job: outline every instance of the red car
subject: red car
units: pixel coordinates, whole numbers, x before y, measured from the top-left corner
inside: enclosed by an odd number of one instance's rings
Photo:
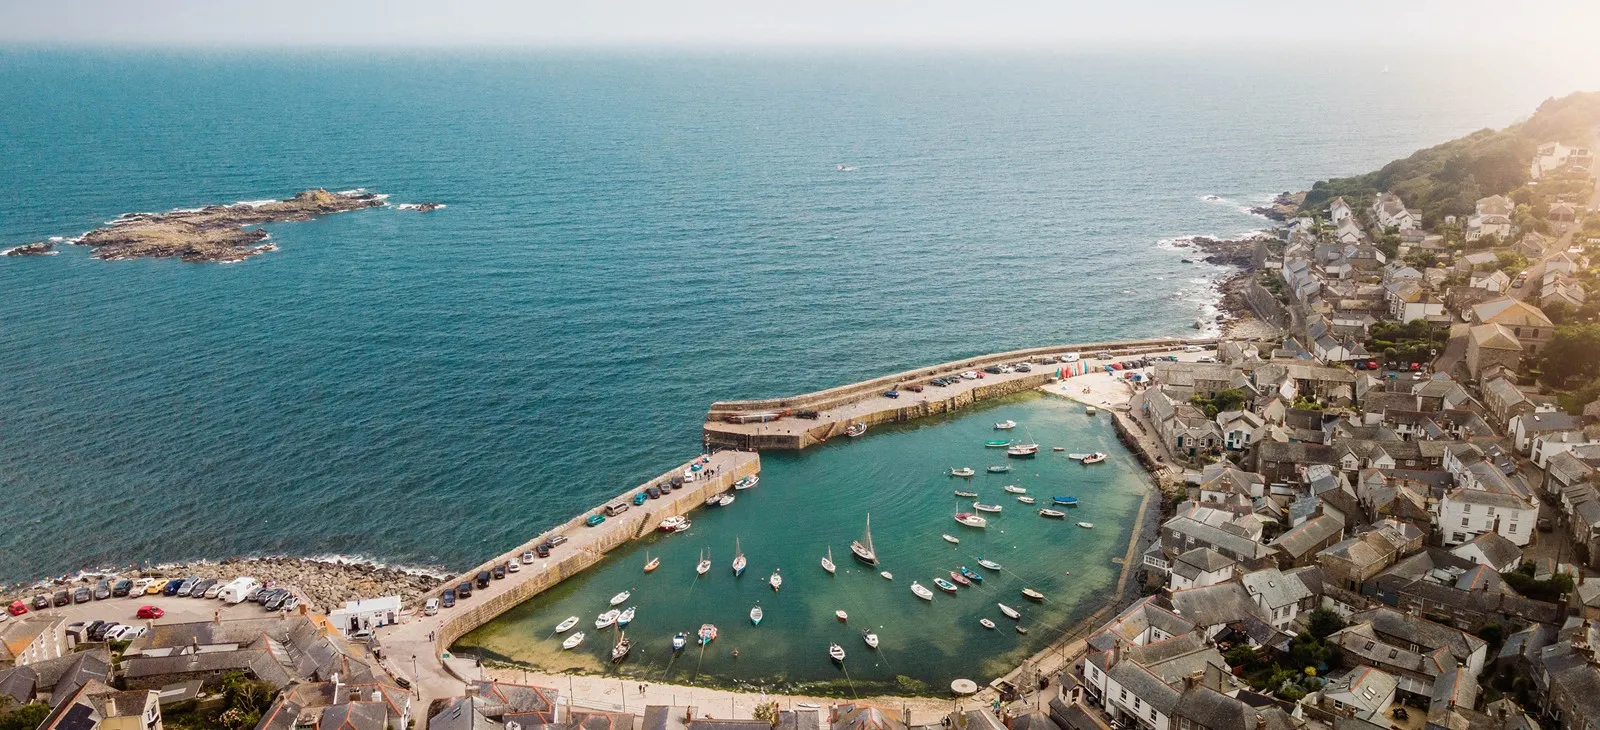
[[[162,618],[164,614],[164,610],[158,607],[147,605],[139,608],[137,612],[136,617],[140,619],[158,619]]]
[[[6,611],[12,616],[19,616],[28,612],[28,609],[26,605],[23,601],[18,600],[11,603]]]

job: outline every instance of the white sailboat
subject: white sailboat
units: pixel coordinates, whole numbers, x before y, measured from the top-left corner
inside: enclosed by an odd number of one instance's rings
[[[697,575],[702,576],[708,573],[712,566],[709,556],[707,551],[702,551],[701,557],[696,569]]]
[[[878,561],[872,541],[870,529],[870,512],[866,519],[866,528],[862,539],[852,542],[851,547],[852,553],[857,559],[866,564],[876,566]]]
[[[827,556],[821,560],[821,567],[831,575],[836,574],[836,566],[832,558],[831,549],[831,545],[828,548]]]
[[[732,563],[732,569],[736,577],[741,576],[747,565],[747,560],[742,551],[738,537],[736,537],[736,556]]]

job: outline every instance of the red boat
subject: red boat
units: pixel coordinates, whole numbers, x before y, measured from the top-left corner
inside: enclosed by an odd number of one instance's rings
[[[956,571],[950,571],[949,575],[953,581],[963,586],[970,586],[971,583],[970,579]]]

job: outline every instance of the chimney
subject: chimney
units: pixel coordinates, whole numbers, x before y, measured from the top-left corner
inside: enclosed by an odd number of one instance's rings
[[[1200,676],[1199,672],[1183,676],[1182,681],[1183,691],[1187,692],[1195,688],[1199,682]]]
[[[1267,723],[1265,715],[1257,713],[1256,718],[1256,725],[1255,723],[1256,730],[1266,730]]]
[[[1112,648],[1108,651],[1106,661],[1106,670],[1108,671],[1114,667],[1120,659],[1121,649],[1121,642],[1119,638],[1114,643]]]
[[[336,672],[331,675],[330,680],[333,686],[332,697],[332,705],[344,704],[341,700],[341,691],[343,687],[340,680],[339,674]]]

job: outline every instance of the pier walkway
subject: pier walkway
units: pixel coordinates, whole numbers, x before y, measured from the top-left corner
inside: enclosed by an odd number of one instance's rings
[[[699,472],[690,472],[690,461],[612,499],[626,501],[630,508],[594,527],[585,526],[585,519],[603,508],[594,508],[468,571],[419,600],[438,596],[441,591],[525,553],[555,535],[565,535],[568,541],[552,550],[550,557],[525,564],[522,569],[473,592],[472,596],[433,616],[423,616],[421,605],[412,607],[407,621],[378,629],[377,638],[387,666],[393,674],[409,679],[419,696],[419,713],[425,713],[429,701],[463,694],[463,680],[445,665],[449,646],[458,638],[520,604],[601,561],[608,552],[654,530],[663,519],[701,507],[709,496],[727,490],[738,479],[760,472],[759,455],[747,452],[723,451],[712,454]],[[683,487],[634,507],[631,497],[648,487],[690,473]]]

